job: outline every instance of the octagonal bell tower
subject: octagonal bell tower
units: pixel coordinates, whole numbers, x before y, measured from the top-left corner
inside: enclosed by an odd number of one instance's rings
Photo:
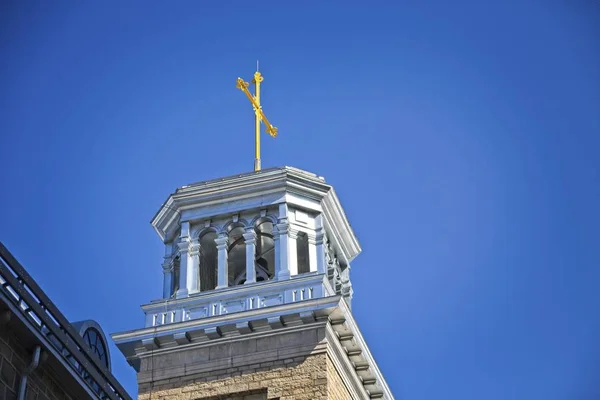
[[[193,399],[211,399],[221,395],[242,399],[273,399],[281,397],[293,399],[340,399],[393,398],[351,315],[352,288],[350,277],[350,264],[361,250],[334,190],[322,177],[295,168],[281,167],[183,186],[170,195],[152,220],[152,225],[165,244],[163,267],[163,297],[141,307],[145,314],[145,328],[112,335],[118,346],[138,373],[141,398],[148,398],[158,391],[162,397],[193,392]]]

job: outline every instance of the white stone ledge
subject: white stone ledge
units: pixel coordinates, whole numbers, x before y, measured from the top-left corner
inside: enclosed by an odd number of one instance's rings
[[[259,337],[263,338],[280,332],[304,330],[303,326],[294,325],[289,327],[277,324],[273,326],[268,325],[269,318],[283,316],[283,321],[289,316],[296,315],[295,320],[301,321],[308,327],[325,324],[327,320],[326,316],[337,309],[341,299],[340,295],[328,297],[243,312],[210,317],[205,319],[193,320],[113,334],[112,337],[115,343],[126,356],[129,361],[137,368],[140,357],[150,353],[144,345],[150,343],[157,343],[158,348],[154,347],[153,354],[172,351],[178,348],[183,349],[225,341],[243,340],[247,337]],[[215,334],[231,328],[235,330],[239,326],[235,336],[221,335]],[[253,327],[252,332],[244,328],[246,321]],[[313,313],[315,322],[306,316],[308,312]],[[181,339],[185,337],[190,337],[190,343],[186,344]],[[305,318],[300,318],[301,313]]]
[[[152,327],[223,315],[267,308],[292,303],[297,303],[318,298],[322,298],[329,295],[326,275],[313,272],[296,276],[286,280],[261,282],[198,293],[179,299],[172,299],[152,302],[141,307],[146,315],[146,327]]]

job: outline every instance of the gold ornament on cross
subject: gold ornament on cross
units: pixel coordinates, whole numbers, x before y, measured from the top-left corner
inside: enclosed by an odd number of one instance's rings
[[[252,82],[255,86],[255,95],[252,95],[248,89],[249,83],[238,77],[237,80],[237,88],[243,91],[250,101],[255,112],[255,154],[254,171],[260,171],[261,167],[260,150],[260,126],[261,122],[264,122],[266,126],[266,132],[273,137],[277,136],[278,132],[278,129],[270,124],[263,112],[260,103],[260,84],[264,79],[258,70],[257,70],[254,75]]]

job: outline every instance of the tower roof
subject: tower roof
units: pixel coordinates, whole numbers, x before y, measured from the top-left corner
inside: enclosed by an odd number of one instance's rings
[[[251,208],[261,208],[286,202],[312,212],[323,213],[326,226],[333,235],[331,239],[334,245],[341,250],[341,254],[348,263],[359,254],[361,249],[357,239],[348,221],[333,187],[325,182],[324,178],[313,173],[292,167],[285,166],[189,184],[176,189],[167,199],[153,218],[151,224],[164,242],[169,242],[175,237],[181,222],[205,220],[218,215],[233,214]]]

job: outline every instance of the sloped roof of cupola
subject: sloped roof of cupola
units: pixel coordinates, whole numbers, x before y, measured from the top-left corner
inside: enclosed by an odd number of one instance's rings
[[[328,235],[336,247],[340,249],[342,258],[349,262],[360,253],[361,248],[332,186],[326,183],[324,178],[313,173],[292,167],[284,166],[194,183],[180,187],[170,195],[153,218],[151,224],[164,242],[168,242],[173,239],[181,222],[205,219],[218,215],[231,214],[248,209],[264,207],[285,202],[296,207],[323,214]]]

